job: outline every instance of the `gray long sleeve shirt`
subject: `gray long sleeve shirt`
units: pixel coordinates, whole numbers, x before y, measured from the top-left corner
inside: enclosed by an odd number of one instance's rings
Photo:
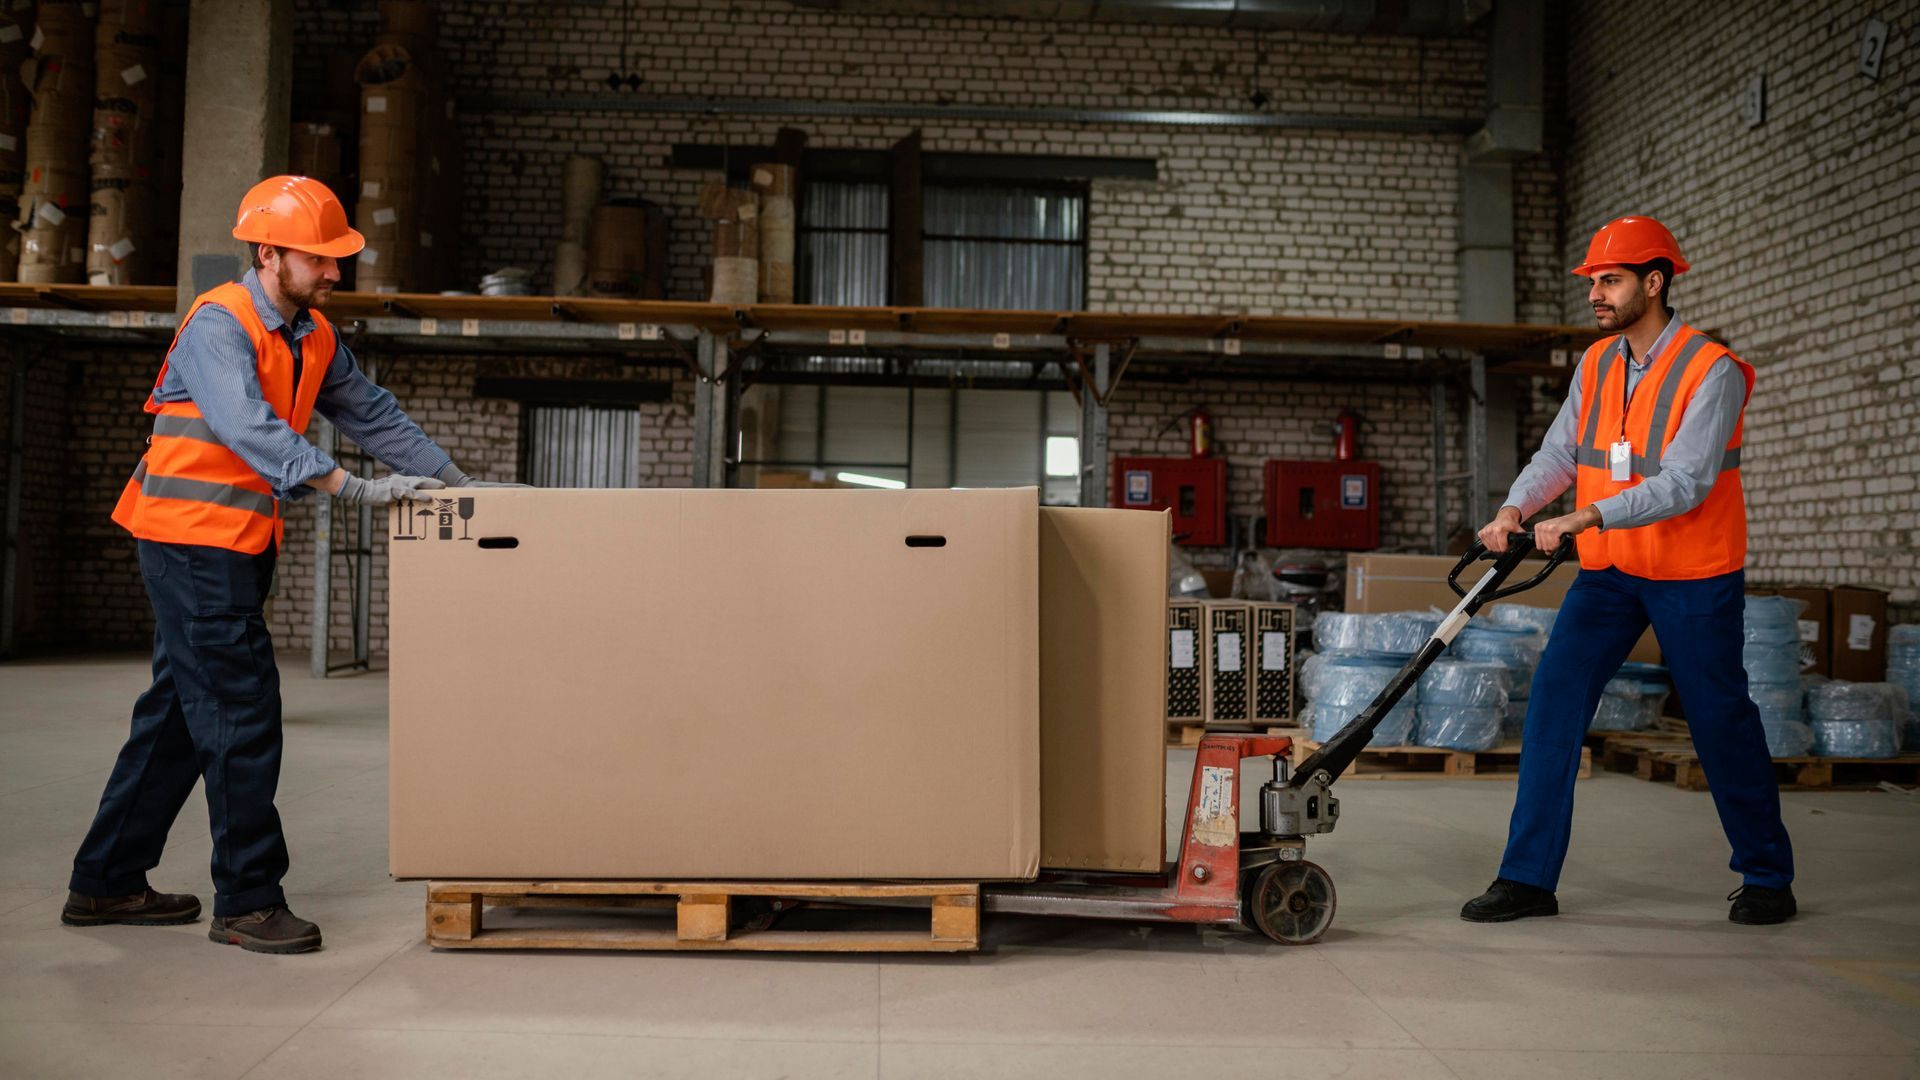
[[[192,401],[221,442],[269,482],[277,499],[299,498],[312,491],[305,482],[329,474],[338,464],[276,415],[260,389],[254,348],[236,319],[224,308],[205,304],[193,315],[168,357],[167,374],[152,396],[160,403]],[[343,341],[336,348],[315,403],[315,411],[398,474],[434,476],[450,463],[450,457],[401,410],[392,394],[366,377]],[[310,314],[303,308],[289,324],[269,300],[252,269],[241,281],[248,288],[256,312],[270,332],[282,334],[298,357],[302,339],[317,328]]]
[[[1746,381],[1730,358],[1722,357],[1715,361],[1684,411],[1674,438],[1662,451],[1659,473],[1593,505],[1601,516],[1603,529],[1634,528],[1690,512],[1706,500],[1721,470],[1724,451],[1740,419],[1747,397]],[[1579,441],[1583,373],[1576,371],[1567,397],[1546,434],[1541,447],[1515,481],[1504,505],[1516,507],[1525,521],[1563,493],[1576,481],[1575,450]],[[1683,326],[1676,312],[1644,358],[1634,356],[1623,337],[1621,347],[1627,363],[1627,393],[1630,399],[1653,358],[1660,356]]]

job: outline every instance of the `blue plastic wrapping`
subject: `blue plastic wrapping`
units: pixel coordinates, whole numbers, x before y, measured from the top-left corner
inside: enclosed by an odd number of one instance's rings
[[[1814,737],[1814,755],[1825,757],[1866,758],[1889,758],[1899,753],[1899,730],[1891,719],[1870,720],[1862,719],[1830,720],[1814,720],[1811,725]]]
[[[1768,713],[1789,714],[1797,720],[1804,709],[1804,690],[1800,682],[1770,683],[1749,682],[1749,696],[1760,709],[1764,718]]]
[[[1301,689],[1304,696],[1313,701],[1341,707],[1350,707],[1353,713],[1372,702],[1403,666],[1403,661],[1364,654],[1320,653],[1301,668]],[[1419,695],[1417,684],[1408,690],[1401,703],[1407,705],[1417,704]]]
[[[1807,687],[1806,698],[1809,716],[1815,721],[1876,721],[1892,723],[1897,719],[1904,721],[1906,704],[1904,692],[1890,683],[1865,683],[1837,680]]]
[[[1420,612],[1396,612],[1376,615],[1362,625],[1363,648],[1373,653],[1410,656],[1417,653],[1444,620],[1445,615]]]
[[[1523,698],[1515,699],[1510,697],[1505,713],[1503,733],[1506,738],[1519,738],[1523,733],[1530,699]]]
[[[1316,617],[1313,628],[1314,634],[1314,647],[1321,652],[1357,652],[1366,649],[1364,641],[1365,627],[1375,616],[1356,613],[1323,611]]]
[[[1560,609],[1531,606],[1508,601],[1500,603],[1490,609],[1488,615],[1493,625],[1510,628],[1533,630],[1543,635],[1550,634]]]
[[[1486,662],[1443,659],[1435,661],[1421,676],[1418,686],[1421,703],[1460,706],[1498,707],[1504,710],[1507,705],[1510,670],[1501,665]]]
[[[1743,646],[1743,666],[1747,672],[1750,683],[1782,684],[1795,681],[1800,677],[1802,656],[1797,636],[1792,642],[1774,644],[1750,643]]]
[[[1607,683],[1589,730],[1608,731],[1627,731],[1644,730],[1654,726],[1662,710],[1670,689],[1667,683],[1626,676],[1617,676]]]
[[[1763,728],[1770,756],[1777,758],[1806,756],[1814,746],[1815,734],[1811,725],[1796,720],[1767,721],[1763,712]]]
[[[1905,747],[1911,750],[1920,749],[1920,624],[1903,624],[1890,627],[1888,633],[1888,657],[1887,674],[1889,682],[1901,687],[1906,692],[1909,710],[1905,729]]]
[[[1475,751],[1491,749],[1501,744],[1506,713],[1504,708],[1464,707],[1440,705],[1422,705],[1418,710],[1418,720],[1412,737],[1416,745],[1466,751]]]
[[[1805,607],[1806,602],[1781,596],[1758,596],[1750,595],[1746,597],[1743,621],[1744,640],[1750,644],[1797,644],[1801,641],[1798,619]]]
[[[1367,745],[1380,747],[1409,745],[1411,734],[1417,720],[1417,711],[1414,706],[1402,703],[1389,712],[1376,728]],[[1331,706],[1320,703],[1311,703],[1307,706],[1308,722],[1314,741],[1326,742],[1359,713],[1365,705],[1351,707]]]

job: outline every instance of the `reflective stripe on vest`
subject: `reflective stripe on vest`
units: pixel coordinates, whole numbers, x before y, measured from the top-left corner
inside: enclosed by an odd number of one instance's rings
[[[1648,429],[1646,453],[1631,455],[1631,472],[1646,478],[1661,474],[1667,428],[1677,392],[1694,357],[1711,342],[1707,335],[1696,332],[1681,345],[1678,353],[1662,375]],[[1598,429],[1601,410],[1596,402],[1585,409],[1588,415],[1585,431],[1574,455],[1576,465],[1609,470],[1608,450]],[[1615,360],[1623,357],[1622,337],[1602,355],[1595,383],[1595,395],[1606,393],[1606,380],[1611,373]],[[1724,451],[1719,472],[1739,468],[1740,447],[1732,447]]]
[[[136,467],[133,477],[144,496],[199,502],[248,511],[270,519],[274,517],[276,500],[270,495],[243,488],[184,477],[152,474],[143,459]]]
[[[253,555],[278,546],[285,530],[280,508],[266,480],[222,440],[191,401],[159,403],[150,393],[144,409],[153,416],[152,434],[135,474],[123,488],[112,519],[141,540],[218,547]],[[277,419],[304,435],[319,388],[337,351],[339,336],[319,312],[311,313],[315,328],[296,343],[266,326],[244,284],[219,285],[196,300],[181,325],[182,333],[201,307],[210,304],[223,308],[238,324],[255,356],[255,373],[260,393]],[[173,349],[180,340],[178,332],[154,384],[156,394],[165,381]]]

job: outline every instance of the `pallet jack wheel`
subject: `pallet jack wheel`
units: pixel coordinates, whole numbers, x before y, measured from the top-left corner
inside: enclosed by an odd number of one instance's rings
[[[1311,861],[1275,862],[1258,873],[1247,887],[1245,909],[1252,927],[1279,944],[1304,945],[1317,941],[1332,922],[1336,904],[1335,890],[1330,877],[1324,869]]]

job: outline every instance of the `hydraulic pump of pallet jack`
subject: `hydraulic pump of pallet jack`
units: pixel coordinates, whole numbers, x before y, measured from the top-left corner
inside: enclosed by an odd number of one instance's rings
[[[1507,553],[1493,554],[1477,539],[1448,575],[1449,586],[1462,598],[1430,638],[1365,709],[1297,767],[1290,770],[1284,761],[1275,760],[1275,777],[1261,788],[1262,828],[1275,835],[1300,836],[1332,832],[1339,818],[1339,803],[1329,790],[1368,742],[1375,729],[1484,605],[1531,589],[1546,579],[1574,552],[1573,539],[1567,536],[1538,573],[1518,585],[1501,587],[1534,549],[1533,534],[1512,533]],[[1458,576],[1480,559],[1494,562],[1477,583],[1463,589]]]

